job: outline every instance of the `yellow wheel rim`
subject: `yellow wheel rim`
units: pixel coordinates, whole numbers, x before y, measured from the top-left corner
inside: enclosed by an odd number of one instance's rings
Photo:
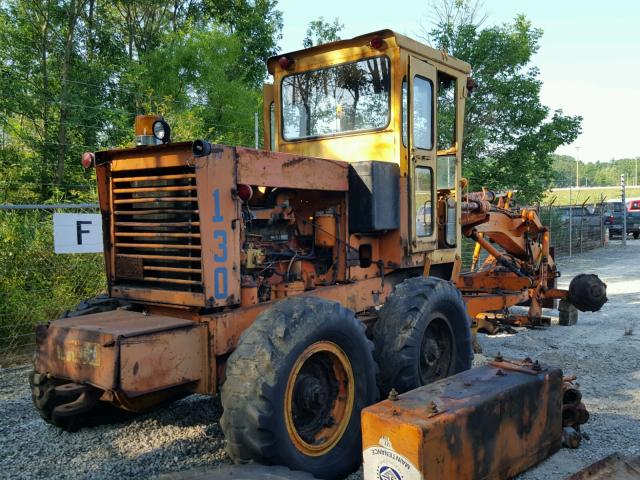
[[[287,430],[292,442],[301,453],[310,456],[320,456],[326,454],[338,443],[345,431],[353,411],[355,382],[352,368],[348,358],[342,349],[331,341],[319,341],[307,347],[297,359],[287,381],[284,410]]]

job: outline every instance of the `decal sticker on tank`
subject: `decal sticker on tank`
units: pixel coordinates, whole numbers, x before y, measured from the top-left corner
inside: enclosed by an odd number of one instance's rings
[[[58,359],[66,363],[82,365],[89,365],[95,367],[100,367],[100,351],[97,343],[85,342],[73,339],[69,339],[60,344],[56,345],[56,351]]]
[[[378,445],[371,446],[364,450],[363,455],[363,471],[365,480],[424,480],[421,472],[406,458],[394,450],[390,440],[386,437],[381,437]]]

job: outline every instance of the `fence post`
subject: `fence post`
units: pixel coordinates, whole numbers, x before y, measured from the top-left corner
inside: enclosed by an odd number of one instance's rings
[[[584,252],[583,251],[584,233],[584,208],[581,213],[579,229],[579,239],[580,253]]]
[[[604,213],[604,196],[602,193],[599,205],[600,228],[601,243],[600,241],[602,248],[605,244],[605,240],[604,221],[603,217]]]
[[[569,191],[569,204],[570,202],[569,209],[569,257],[573,256],[572,255],[572,233],[573,223],[572,212],[573,208],[572,199],[572,190],[570,186]]]
[[[622,233],[623,245],[626,246],[627,242],[627,218],[626,199],[625,176],[624,172],[620,178],[621,194],[623,214],[623,224]]]

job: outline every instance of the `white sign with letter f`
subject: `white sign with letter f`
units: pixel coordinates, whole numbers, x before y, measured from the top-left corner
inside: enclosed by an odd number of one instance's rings
[[[56,254],[67,253],[97,253],[103,251],[101,214],[59,213],[54,213],[53,217],[54,229],[54,250]]]

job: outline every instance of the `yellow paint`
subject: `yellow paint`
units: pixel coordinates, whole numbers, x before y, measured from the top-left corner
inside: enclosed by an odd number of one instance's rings
[[[416,165],[432,169],[435,186],[437,156],[455,156],[455,185],[459,185],[461,178],[461,149],[457,146],[462,145],[467,78],[471,70],[468,64],[427,46],[389,30],[381,30],[350,39],[285,54],[289,61],[289,68],[283,69],[278,62],[282,54],[268,60],[268,68],[273,77],[273,85],[268,88],[269,95],[265,105],[264,119],[268,118],[268,112],[273,98],[275,126],[266,129],[274,132],[273,146],[276,151],[321,158],[351,162],[376,160],[398,164],[401,177],[408,177],[407,203],[401,202],[401,236],[406,239],[412,264],[421,262],[426,252],[445,247],[438,229],[437,214],[432,219],[432,233],[426,237],[418,235],[416,223],[419,207],[414,185]],[[384,56],[389,60],[389,107],[388,124],[382,128],[364,131],[343,132],[325,136],[285,140],[282,131],[282,86],[285,79],[292,75]],[[407,131],[408,139],[403,139],[403,116],[410,117],[412,97],[414,88],[412,79],[417,76],[425,78],[432,84],[434,92],[433,119],[433,144],[429,150],[411,147],[413,140]],[[450,144],[437,145],[437,89],[440,76],[445,76],[455,81],[455,100],[458,113],[455,120],[455,135]],[[342,120],[351,99],[346,96],[334,101],[336,123]],[[458,229],[455,249],[448,255],[437,256],[439,261],[446,261],[460,255],[461,233]],[[460,204],[462,189],[455,188],[446,193],[457,201],[456,218],[461,218]],[[403,109],[402,84],[406,78],[408,103]],[[382,38],[382,48],[376,49],[371,46],[371,40],[376,37]],[[438,193],[434,191],[432,207],[422,207],[435,212]],[[304,88],[290,82],[291,91]],[[407,117],[404,127],[409,131],[411,120]]]

